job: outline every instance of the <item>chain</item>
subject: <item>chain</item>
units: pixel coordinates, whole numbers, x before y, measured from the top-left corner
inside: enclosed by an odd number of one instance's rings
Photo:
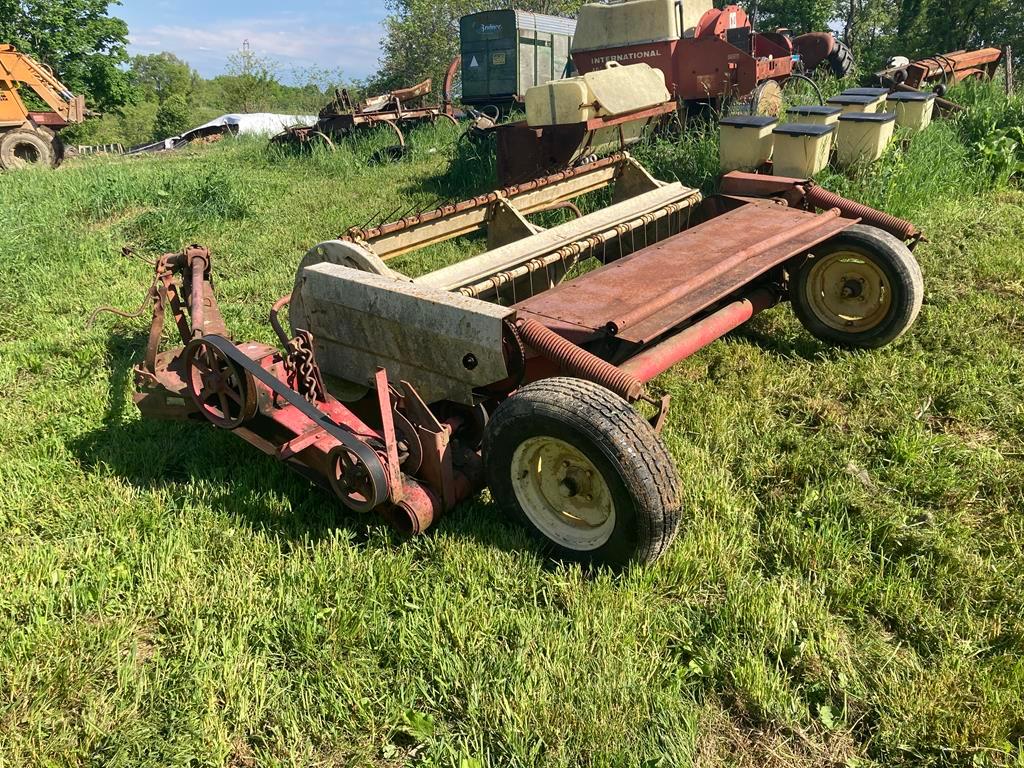
[[[284,359],[284,364],[288,377],[288,385],[310,402],[324,401],[325,391],[320,371],[315,359],[313,350],[312,337],[308,331],[302,330],[288,342],[287,353]]]

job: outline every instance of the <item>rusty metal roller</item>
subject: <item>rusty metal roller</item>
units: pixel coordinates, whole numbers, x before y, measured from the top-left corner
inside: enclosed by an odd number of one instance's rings
[[[886,213],[841,196],[816,185],[810,184],[803,189],[806,201],[812,207],[828,210],[834,208],[839,209],[845,218],[859,218],[865,223],[887,232],[904,241],[919,239],[921,233],[911,222],[892,216]]]
[[[598,384],[610,390],[631,403],[635,401],[643,394],[643,386],[639,380],[555,333],[536,320],[528,319],[520,319],[516,325],[522,341],[548,359],[559,364],[566,373]]]

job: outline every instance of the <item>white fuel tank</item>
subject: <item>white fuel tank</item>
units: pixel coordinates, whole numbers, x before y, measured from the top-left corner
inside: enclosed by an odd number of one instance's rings
[[[666,87],[663,72],[644,63],[623,66],[610,61],[604,69],[579,76],[551,82],[528,89],[525,95],[527,122],[531,127],[583,123],[595,117],[612,117],[656,106],[669,100],[671,96]]]

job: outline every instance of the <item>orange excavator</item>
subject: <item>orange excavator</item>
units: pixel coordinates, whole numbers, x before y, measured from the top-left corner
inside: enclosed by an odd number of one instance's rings
[[[56,132],[68,125],[82,122],[87,115],[84,97],[74,95],[56,77],[49,67],[16,50],[12,45],[0,44],[0,170],[11,170],[34,165],[56,167],[64,158],[64,146]],[[49,107],[51,111],[29,111],[19,93],[20,86],[28,87]]]

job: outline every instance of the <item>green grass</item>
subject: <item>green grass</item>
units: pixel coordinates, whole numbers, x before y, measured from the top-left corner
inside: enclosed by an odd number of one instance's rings
[[[149,267],[119,255],[125,243],[148,255],[198,241],[212,247],[220,305],[236,337],[274,341],[265,317],[272,301],[288,291],[304,249],[374,216],[485,189],[486,166],[462,158],[446,178],[452,128],[415,131],[409,162],[368,168],[364,161],[386,137],[303,158],[267,150],[261,142],[237,141],[161,157],[83,162],[55,172],[12,173],[0,179],[0,228],[5,238],[0,290],[0,765],[734,766],[1024,765],[1024,194],[976,157],[970,125],[946,123],[888,154],[883,163],[853,179],[830,175],[828,185],[914,219],[930,236],[917,252],[927,275],[927,304],[914,334],[891,350],[853,355],[821,346],[781,306],[657,380],[675,400],[665,436],[684,481],[685,527],[664,561],[618,578],[547,565],[520,528],[502,518],[485,494],[455,510],[424,538],[404,544],[374,520],[346,514],[327,495],[229,435],[202,426],[141,421],[130,402],[130,370],[143,348],[145,320],[84,322],[97,305],[136,306],[149,282]],[[713,140],[706,136],[640,150],[657,173],[708,187],[716,160]],[[401,267],[420,272],[476,244],[457,243]]]

